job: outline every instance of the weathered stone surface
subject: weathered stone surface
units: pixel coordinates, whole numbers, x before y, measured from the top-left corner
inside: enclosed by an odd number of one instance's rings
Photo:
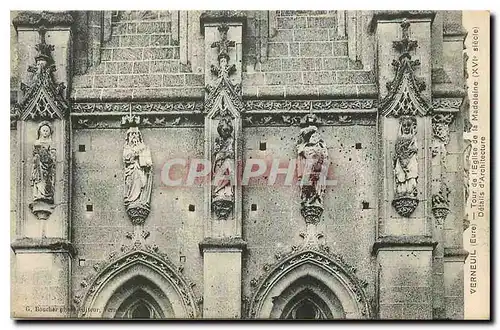
[[[26,182],[19,188],[16,180],[11,180],[11,204],[13,285],[16,298],[13,316],[69,317],[74,315],[49,312],[38,314],[26,311],[26,306],[50,304],[65,309],[82,289],[92,290],[92,280],[106,263],[138,238],[154,252],[165,255],[187,284],[191,281],[201,317],[253,318],[249,305],[285,306],[297,292],[320,291],[338,308],[328,317],[400,319],[463,318],[463,260],[467,254],[462,248],[462,136],[461,99],[464,94],[462,67],[454,69],[463,52],[457,43],[437,47],[443,36],[461,36],[461,16],[448,12],[430,28],[433,12],[372,12],[283,10],[279,11],[207,11],[147,11],[78,13],[71,35],[74,48],[59,40],[71,37],[67,29],[68,15],[30,14],[17,27],[47,24],[51,40],[55,41],[56,80],[67,82],[72,111],[70,151],[61,161],[71,159],[71,171],[57,174],[57,183],[71,183],[71,199],[62,203],[60,209],[71,210],[65,224],[47,222],[49,237],[23,238],[22,232],[40,233],[40,223],[18,218],[28,204],[19,198],[21,189],[31,189]],[[242,171],[248,160],[278,161],[282,170],[297,159],[297,141],[305,113],[313,113],[319,118],[318,129],[331,162],[329,174],[336,182],[326,188],[322,203],[324,210],[313,232],[303,220],[299,185],[285,185],[283,173],[278,174],[276,184],[268,184],[269,170],[242,187],[241,199],[235,199],[242,214],[237,225],[226,220],[209,223],[204,212],[208,198],[203,184],[197,182],[189,186],[164,185],[165,170],[174,178],[186,178],[188,168],[164,166],[172,159],[191,161],[205,158],[207,94],[223,68],[227,69],[233,99],[243,104],[234,122],[241,124],[235,144]],[[413,56],[423,62],[417,74],[427,85],[421,92],[434,109],[453,112],[457,117],[450,125],[444,177],[451,185],[450,212],[439,236],[432,231],[433,217],[427,188],[435,178],[423,173],[432,137],[432,120],[423,113],[418,119],[419,206],[411,217],[398,217],[384,193],[393,187],[382,178],[391,178],[397,119],[379,115],[380,102],[387,93],[386,83],[395,77],[391,62],[399,57],[392,43],[400,38],[401,17],[415,18],[409,38],[419,41]],[[123,206],[123,142],[129,119],[140,114],[140,130],[152,154],[151,211],[143,227],[134,229]],[[17,106],[11,105],[11,178],[31,176],[31,153],[26,151],[27,141],[17,135],[21,132]],[[38,38],[37,31],[20,29],[14,53],[17,60],[11,81],[16,102],[20,82],[25,80]],[[282,290],[272,297],[258,297],[256,288],[271,273],[289,284],[277,281]],[[332,291],[336,276],[323,273],[326,266],[345,268],[346,282]],[[150,281],[169,273],[164,270],[149,278],[155,268],[154,263],[132,270]],[[159,290],[175,308],[175,295],[182,295],[171,282]],[[218,29],[221,22],[228,24],[227,51],[221,47],[222,35]],[[444,53],[436,63],[430,61],[431,43]],[[224,233],[242,233],[213,238],[212,224]],[[305,254],[285,262],[285,255],[303,250]],[[361,310],[363,301],[371,302],[370,310]],[[36,123],[30,123],[26,132],[35,132]],[[227,67],[223,66],[226,55],[230,58]]]

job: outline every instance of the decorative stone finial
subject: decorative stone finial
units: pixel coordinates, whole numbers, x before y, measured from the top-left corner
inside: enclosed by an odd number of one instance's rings
[[[57,70],[51,53],[54,49],[54,46],[46,43],[45,35],[47,30],[43,25],[38,29],[40,41],[34,46],[38,53],[35,57],[35,64],[28,67],[27,71],[34,74],[30,85],[21,83],[21,90],[23,93],[23,99],[20,104],[21,113],[20,120],[32,119],[30,120],[62,118],[67,112],[68,106],[64,97],[64,93],[65,87],[64,83],[56,83],[53,76],[53,72]]]
[[[229,47],[235,47],[235,42],[227,39],[227,34],[229,27],[227,24],[223,23],[218,27],[218,30],[222,39],[211,44],[211,48],[218,48],[218,67],[214,65],[211,66],[211,72],[218,76],[228,76],[236,71],[236,67],[234,64],[230,66],[228,64],[230,59],[229,52]]]

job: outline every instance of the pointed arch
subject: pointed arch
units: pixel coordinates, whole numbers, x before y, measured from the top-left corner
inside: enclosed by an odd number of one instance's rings
[[[167,295],[157,285],[147,278],[142,275],[137,275],[124,283],[116,290],[108,300],[104,308],[103,315],[104,318],[138,318],[134,312],[144,306],[147,310],[149,315],[141,318],[171,318],[175,317],[174,309]]]
[[[408,56],[401,56],[400,60],[395,62],[394,64],[397,70],[394,79],[389,85],[389,92],[382,101],[380,107],[381,111],[384,116],[392,116],[397,117],[402,115],[425,116],[432,109],[422,97],[420,93],[424,86],[418,82],[416,76],[415,78],[413,67],[419,63],[411,60]]]
[[[159,317],[172,318],[196,318],[199,314],[194,293],[191,289],[192,285],[186,281],[176,268],[166,257],[150,251],[138,250],[133,250],[100,267],[95,268],[99,270],[93,279],[85,280],[80,284],[87,289],[82,293],[75,296],[76,309],[78,317],[101,318],[123,317],[127,309],[123,304],[135,293],[140,293],[144,304],[153,311],[152,315]],[[130,301],[129,309],[136,301]]]
[[[250,318],[287,318],[301,302],[308,301],[316,306],[322,318],[338,318],[357,319],[370,318],[371,313],[368,300],[363,289],[364,283],[360,282],[352,273],[353,268],[346,265],[340,257],[313,250],[303,250],[292,254],[280,261],[265,274],[260,281],[252,283],[256,288],[250,302],[248,313]]]
[[[244,112],[245,108],[244,104],[242,100],[241,95],[240,85],[234,85],[227,76],[221,76],[217,81],[214,87],[209,86],[209,92],[206,99],[205,104],[205,112],[208,118],[212,118],[219,111],[220,105],[222,98],[228,104],[231,112],[234,117],[240,117],[240,113]]]
[[[54,49],[54,45],[46,44],[45,37],[46,29],[40,27],[39,31],[40,41],[35,47],[37,51],[35,58],[36,63],[29,66],[28,71],[33,74],[30,85],[21,82],[21,90],[23,94],[23,98],[19,105],[20,109],[20,119],[25,120],[29,119],[33,120],[42,119],[62,119],[67,113],[69,108],[64,93],[65,87],[64,83],[56,83],[53,73],[57,69],[51,54]]]

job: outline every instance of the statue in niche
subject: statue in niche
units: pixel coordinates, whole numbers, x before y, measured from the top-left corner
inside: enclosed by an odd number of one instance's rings
[[[229,180],[227,178],[232,176],[234,172],[234,159],[235,155],[233,134],[234,130],[232,123],[232,118],[229,116],[225,116],[218,122],[217,131],[219,136],[215,138],[213,157],[213,172],[216,180],[212,189],[212,206],[213,210],[219,218],[226,219],[233,208],[234,190],[233,183]]]
[[[152,162],[150,149],[144,144],[141,132],[137,127],[131,127],[127,132],[126,140],[123,152],[123,159],[125,167],[125,179],[124,202],[129,217],[134,225],[139,225],[143,224],[150,211],[150,199],[152,187],[152,181],[153,177],[152,170]]]
[[[417,154],[418,148],[416,137],[416,118],[409,116],[402,116],[400,119],[400,125],[397,139],[395,145],[395,155],[393,160],[393,164],[395,181],[395,197],[393,204],[399,214],[406,217],[412,213],[418,204],[417,196],[418,192],[417,188],[418,170]]]
[[[32,210],[34,210],[33,205],[37,202],[41,202],[49,204],[54,204],[55,178],[56,149],[52,147],[52,138],[53,130],[51,125],[48,121],[44,121],[39,124],[37,131],[37,139],[34,144],[33,153],[33,167],[31,175],[31,184],[33,188],[33,199]]]
[[[306,118],[308,126],[302,128],[297,145],[298,161],[298,177],[300,181],[301,197],[301,212],[307,223],[317,224],[323,212],[323,198],[325,191],[325,183],[328,166],[328,151],[324,141],[321,137],[318,131],[318,127],[314,125],[314,117]]]

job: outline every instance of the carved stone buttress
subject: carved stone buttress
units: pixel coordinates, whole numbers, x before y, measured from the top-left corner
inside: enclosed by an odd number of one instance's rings
[[[237,135],[241,125],[239,114],[245,109],[241,97],[241,88],[239,84],[234,84],[229,77],[237,71],[234,64],[229,64],[230,59],[229,52],[230,48],[235,47],[235,42],[227,39],[229,27],[223,23],[218,26],[220,40],[213,42],[210,48],[216,48],[218,53],[217,58],[217,65],[211,65],[211,73],[215,77],[214,82],[206,86],[207,94],[205,102],[207,139],[208,147],[208,156],[211,162],[210,212],[215,219],[222,220],[227,220],[235,217],[236,195],[236,177],[235,166],[237,159]]]
[[[421,91],[425,90],[425,84],[415,77],[414,70],[421,63],[417,60],[412,60],[410,54],[417,46],[417,41],[409,39],[409,23],[405,20],[401,23],[402,31],[402,39],[393,43],[394,49],[401,53],[398,60],[394,60],[392,64],[396,71],[394,79],[387,86],[389,91],[387,95],[381,102],[380,108],[383,115],[399,118],[399,124],[393,159],[394,193],[392,204],[397,213],[404,217],[409,217],[419,204],[418,191],[418,158],[417,117],[422,117],[431,112],[431,108],[421,95]]]
[[[40,220],[48,219],[53,212],[55,195],[57,150],[53,141],[54,129],[53,121],[57,119],[63,119],[67,112],[68,106],[64,97],[64,91],[65,87],[63,83],[56,83],[53,74],[56,69],[51,53],[54,49],[53,45],[47,44],[45,40],[46,29],[42,27],[39,30],[40,41],[35,47],[37,54],[35,58],[36,64],[28,67],[28,72],[33,73],[30,85],[21,83],[21,90],[24,96],[18,107],[19,111],[16,117],[23,121],[29,120],[39,122],[36,132],[36,139],[33,144],[30,182],[32,187],[32,201],[29,205],[31,212]]]

